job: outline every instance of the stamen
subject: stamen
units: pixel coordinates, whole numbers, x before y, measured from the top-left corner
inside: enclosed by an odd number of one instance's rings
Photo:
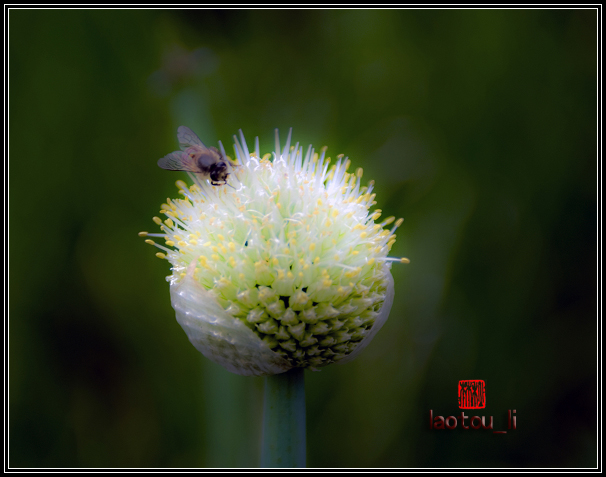
[[[393,262],[397,262],[407,264],[411,263],[410,262],[410,260],[408,258],[404,257],[384,257],[386,258],[377,259],[379,260]]]

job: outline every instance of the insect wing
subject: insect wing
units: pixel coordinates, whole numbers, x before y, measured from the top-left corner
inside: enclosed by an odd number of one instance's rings
[[[180,126],[178,129],[178,139],[182,150],[194,146],[200,146],[205,149],[207,149],[206,147],[199,138],[192,130],[185,126]]]
[[[158,166],[164,169],[169,170],[178,171],[199,172],[196,161],[192,157],[185,153],[181,151],[178,151],[171,153],[158,160]]]

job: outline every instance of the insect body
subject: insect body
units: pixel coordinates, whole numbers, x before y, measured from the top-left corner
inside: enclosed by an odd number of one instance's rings
[[[205,179],[209,179],[212,185],[216,186],[227,184],[228,170],[231,165],[232,168],[236,166],[228,159],[215,147],[206,147],[195,133],[185,126],[178,127],[178,139],[182,150],[173,152],[158,160],[158,166],[167,170],[192,172],[200,175]]]

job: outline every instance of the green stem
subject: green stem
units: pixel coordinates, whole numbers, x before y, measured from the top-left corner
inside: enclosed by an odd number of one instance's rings
[[[304,368],[293,368],[286,373],[265,377],[265,386],[261,467],[300,468],[306,466],[306,421],[305,398]]]

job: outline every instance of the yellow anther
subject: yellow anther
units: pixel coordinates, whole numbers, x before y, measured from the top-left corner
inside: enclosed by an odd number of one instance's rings
[[[228,245],[229,250],[232,252],[236,251],[235,250],[235,246],[234,242],[229,242]]]
[[[291,271],[288,271],[286,275],[288,279],[293,279],[294,277],[294,276]]]
[[[352,217],[354,213],[355,212],[351,211],[346,214],[346,218],[348,218],[348,219]]]
[[[346,172],[347,170],[350,166],[351,164],[351,162],[348,158],[345,162],[344,166],[345,170]]]
[[[168,240],[167,242],[166,240],[166,245],[171,246],[171,247],[175,245],[175,242],[174,242],[170,240]]]
[[[155,242],[153,240],[147,239],[149,240],[145,240],[145,243],[152,245],[155,245]]]
[[[327,219],[325,223],[325,227],[327,227],[327,228],[331,226],[332,225],[332,221],[331,223],[330,219]]]
[[[184,190],[188,190],[188,186],[187,185],[184,181],[180,180],[177,180],[175,183],[177,187],[182,189]]]
[[[332,213],[332,217],[335,218],[339,215],[339,213],[338,209],[334,209]]]
[[[139,231],[138,236],[143,237],[147,236],[148,234],[148,232],[144,231],[141,232],[140,233]]]
[[[228,260],[228,261],[230,265],[230,266],[235,268],[236,266],[237,265],[235,260],[233,256],[230,256]]]
[[[227,253],[227,250],[223,244],[219,244],[219,247],[222,253],[225,254]]]
[[[278,276],[277,278],[281,280],[284,279],[285,275],[284,270],[280,269],[278,271]]]
[[[290,249],[288,248],[284,248],[283,251],[283,253],[287,255],[290,254]]]
[[[269,153],[267,153],[263,155],[262,160],[269,161],[269,159],[273,156]]]
[[[316,256],[313,262],[315,264],[319,263],[320,259],[320,257],[318,256]]]
[[[220,257],[216,254],[212,254],[211,257],[213,260],[218,261],[220,260]]]
[[[403,257],[400,259],[401,263],[409,264],[410,262],[409,258]]]
[[[223,235],[221,234],[217,234],[217,238],[221,241],[224,241],[225,240]]]
[[[340,259],[339,255],[337,254],[334,255],[334,260],[337,261]]]
[[[207,264],[207,258],[205,256],[201,255],[199,258],[199,261],[202,266],[206,266]]]
[[[373,230],[375,231],[379,231],[377,230],[381,229],[381,225],[380,224],[376,224],[373,226]]]
[[[320,206],[324,205],[323,204],[322,200],[320,199],[317,200],[317,205]]]
[[[161,225],[162,224],[162,220],[158,217],[153,217],[153,219],[152,219],[157,225]]]
[[[360,238],[364,239],[365,238],[367,237],[367,233],[364,231],[360,233]]]
[[[353,252],[351,252],[353,256],[354,254],[354,256],[359,254],[359,251],[352,251]]]
[[[360,166],[360,168],[357,168],[355,172],[356,177],[361,178],[362,178],[363,174],[363,170]]]
[[[240,279],[243,280],[245,279],[245,275],[244,273],[240,273],[239,276]]]
[[[279,265],[279,261],[278,258],[274,257],[272,259],[272,264],[275,266]]]
[[[173,228],[174,226],[174,222],[170,219],[166,219],[164,222],[168,227]]]
[[[193,245],[197,245],[198,243],[199,242],[195,239],[192,239],[188,242]]]
[[[178,245],[181,247],[186,247],[187,245],[188,244],[184,241],[182,240],[178,242]]]
[[[381,224],[384,226],[391,224],[395,219],[394,215],[389,217]]]
[[[303,272],[299,272],[298,275],[299,278],[303,278],[304,276]]]
[[[159,252],[155,254],[158,258],[162,259],[166,258],[166,255],[163,253]]]
[[[397,220],[395,224],[395,227],[400,227],[402,224],[404,220],[405,219],[401,218]]]
[[[316,246],[316,244],[315,243],[311,243],[309,247],[309,250],[313,252],[315,250]]]
[[[369,265],[373,265],[375,262],[375,258],[370,258],[367,263]]]

